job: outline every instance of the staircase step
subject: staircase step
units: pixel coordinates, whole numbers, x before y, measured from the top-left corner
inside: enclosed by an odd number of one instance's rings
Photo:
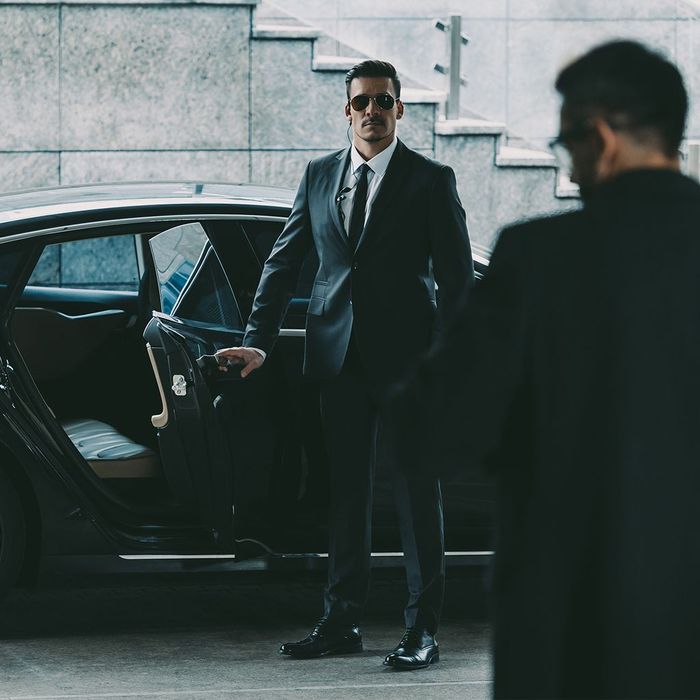
[[[265,40],[276,39],[291,39],[295,40],[302,39],[316,39],[322,35],[321,30],[310,26],[292,25],[287,25],[259,24],[254,27],[252,35],[253,39],[261,39]]]
[[[572,182],[571,181],[568,176],[560,172],[557,177],[556,190],[556,197],[565,199],[570,198],[580,198],[580,193],[578,185]]]
[[[496,166],[523,167],[539,167],[558,168],[555,156],[547,152],[506,146],[501,147],[496,157]]]
[[[320,55],[313,58],[313,70],[320,71],[347,72],[355,65],[366,59],[359,57],[354,57],[327,55]]]
[[[401,101],[407,104],[416,104],[420,103],[433,104],[437,104],[445,101],[447,94],[443,92],[425,89],[411,88],[404,88],[401,92]]]
[[[435,128],[435,133],[442,136],[459,135],[500,135],[505,133],[506,128],[504,124],[486,120],[466,118],[451,120],[441,120],[436,123]]]

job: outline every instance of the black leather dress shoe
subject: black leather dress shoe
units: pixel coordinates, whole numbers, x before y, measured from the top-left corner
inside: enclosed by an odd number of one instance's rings
[[[424,630],[418,630],[414,628],[408,628],[397,646],[385,659],[384,664],[398,670],[412,670],[426,667],[439,661],[439,651],[438,644],[433,635]]]
[[[315,658],[328,655],[358,653],[363,651],[362,637],[358,626],[354,625],[341,627],[330,624],[326,618],[322,618],[315,626],[311,633],[304,639],[297,642],[282,643],[279,653],[297,658]]]

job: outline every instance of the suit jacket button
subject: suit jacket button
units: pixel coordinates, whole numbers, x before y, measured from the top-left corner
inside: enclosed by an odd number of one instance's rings
[[[354,263],[352,267],[353,272],[358,270],[358,264],[356,263]]]

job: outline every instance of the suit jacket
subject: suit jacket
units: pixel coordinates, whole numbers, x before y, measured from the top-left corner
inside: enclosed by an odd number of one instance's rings
[[[700,283],[700,185],[673,171],[640,170],[624,174],[603,186],[582,210],[505,229],[495,249],[489,270],[440,348],[435,348],[393,407],[393,420],[402,430],[402,459],[489,467],[499,484],[499,522],[494,578],[495,608],[495,696],[500,698],[627,697],[700,697],[700,675],[697,671],[700,622]]]
[[[411,360],[428,348],[437,325],[457,306],[473,282],[473,268],[464,212],[456,190],[454,172],[447,166],[435,162],[406,147],[399,141],[372,205],[370,215],[356,249],[352,248],[341,222],[337,198],[349,160],[350,148],[311,161],[304,172],[289,219],[264,266],[243,344],[269,352],[274,344],[301,266],[312,245],[316,247],[319,263],[307,314],[304,372],[310,377],[327,378],[337,375],[342,367],[353,329],[368,374],[380,386],[389,384],[404,374]],[[440,290],[436,301],[435,280]]]

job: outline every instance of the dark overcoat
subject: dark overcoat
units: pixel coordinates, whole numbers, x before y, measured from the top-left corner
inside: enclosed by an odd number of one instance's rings
[[[700,288],[700,185],[674,171],[641,170],[626,173],[603,186],[581,210],[506,228],[493,253],[490,270],[442,344],[431,354],[393,406],[393,423],[401,425],[403,460],[417,464],[486,466],[499,485],[499,522],[493,583],[495,602],[495,696],[499,698],[673,698],[700,697]]]

